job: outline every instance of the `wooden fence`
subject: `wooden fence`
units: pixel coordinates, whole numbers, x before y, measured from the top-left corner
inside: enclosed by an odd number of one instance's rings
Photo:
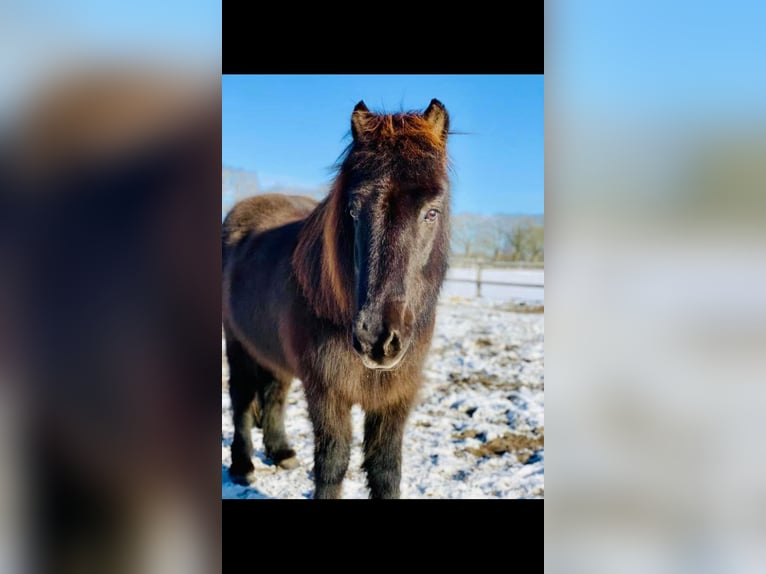
[[[486,285],[514,287],[544,288],[544,283],[525,283],[509,281],[485,280],[482,275],[485,269],[504,269],[533,270],[542,269],[540,264],[493,262],[454,260],[451,263],[451,267],[455,268],[464,267],[476,267],[476,276],[473,278],[455,278],[447,276],[445,282],[472,283],[476,284],[476,297],[482,297],[482,286]]]

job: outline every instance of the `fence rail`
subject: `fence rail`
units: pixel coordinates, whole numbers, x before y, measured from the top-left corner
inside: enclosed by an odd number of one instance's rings
[[[482,274],[485,269],[507,269],[530,270],[538,270],[534,268],[514,266],[510,265],[492,263],[488,264],[481,262],[462,262],[452,261],[452,267],[469,265],[471,267],[475,267],[477,271],[475,278],[454,278],[447,276],[445,282],[470,283],[476,284],[477,289],[476,293],[476,297],[482,297],[482,286],[487,285],[513,287],[540,288],[544,288],[544,283],[527,283],[512,281],[505,281],[489,280],[483,279]]]
[[[480,265],[486,268],[501,269],[536,270],[544,270],[544,262],[507,261],[487,259],[465,259],[459,256],[450,258],[450,267],[475,267]]]

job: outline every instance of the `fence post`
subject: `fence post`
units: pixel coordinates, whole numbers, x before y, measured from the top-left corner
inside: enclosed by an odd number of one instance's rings
[[[477,268],[477,298],[481,298],[481,287],[482,271],[482,267],[481,263],[478,263]]]

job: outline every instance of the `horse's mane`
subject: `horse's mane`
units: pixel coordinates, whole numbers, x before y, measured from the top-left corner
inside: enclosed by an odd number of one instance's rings
[[[348,182],[354,174],[362,172],[372,175],[391,168],[396,162],[416,166],[414,171],[420,174],[433,172],[433,166],[443,170],[448,165],[445,134],[437,133],[422,115],[415,113],[377,114],[368,113],[354,125],[353,140],[344,151],[336,164],[337,174],[328,195],[307,218],[299,236],[292,260],[295,275],[303,293],[315,313],[338,324],[347,324],[353,319],[353,227],[345,213]],[[425,164],[432,169],[422,169]]]
[[[303,293],[315,313],[319,316],[338,323],[351,321],[353,313],[353,271],[351,259],[353,253],[349,248],[354,244],[353,232],[343,216],[344,202],[343,178],[340,174],[336,179],[328,195],[306,219],[298,239],[298,243],[293,255],[292,262],[296,277]]]

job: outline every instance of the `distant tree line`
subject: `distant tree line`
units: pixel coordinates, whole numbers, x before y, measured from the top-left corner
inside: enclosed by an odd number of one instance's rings
[[[544,262],[544,224],[542,215],[492,215],[458,214],[452,216],[452,252],[456,257],[477,258],[495,261],[524,262]],[[236,202],[244,198],[261,193],[285,193],[311,196],[320,200],[327,192],[327,188],[305,189],[296,189],[280,187],[262,189],[255,173],[246,170],[224,167],[222,173],[222,218]]]
[[[541,215],[491,215],[457,214],[452,217],[452,255],[468,258],[480,258],[495,261],[528,262],[544,262],[544,223]]]

